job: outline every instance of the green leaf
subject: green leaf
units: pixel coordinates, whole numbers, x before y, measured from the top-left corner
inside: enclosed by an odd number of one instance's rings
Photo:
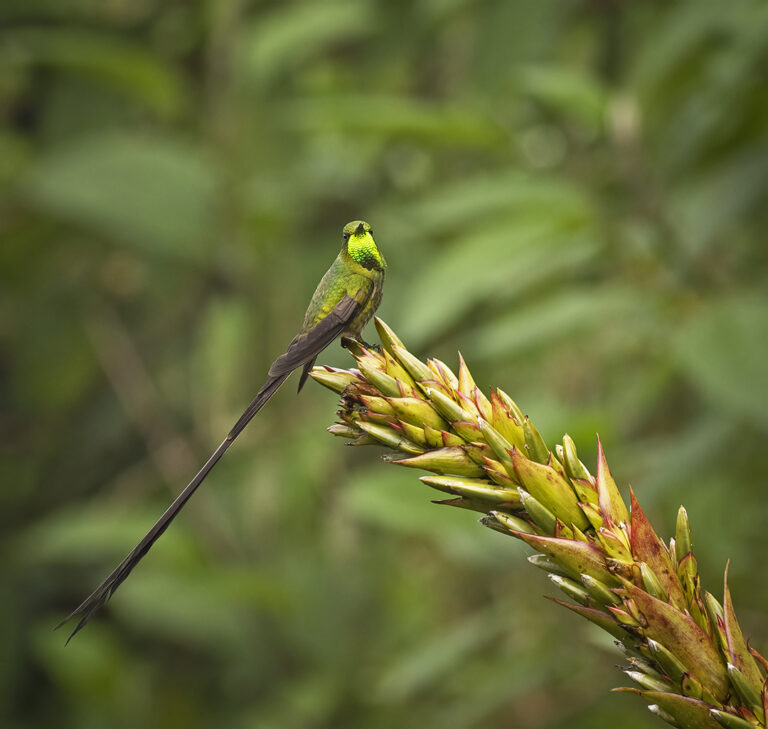
[[[362,521],[364,525],[387,529],[408,536],[431,539],[453,558],[467,562],[495,560],[506,548],[489,533],[479,538],[477,532],[477,522],[463,509],[439,507],[429,501],[433,492],[408,475],[383,468],[379,465],[365,472],[357,472],[354,481],[343,495],[343,503],[346,510]]]
[[[523,90],[542,103],[578,121],[591,130],[597,131],[603,123],[608,94],[597,82],[595,78],[579,70],[563,66],[539,66],[526,67],[520,75],[520,80]]]
[[[58,27],[49,29],[37,28],[14,29],[11,35],[0,35],[0,47],[12,41],[15,52],[6,56],[20,64],[31,64],[53,67],[93,78],[139,102],[162,118],[174,118],[181,112],[185,101],[182,79],[174,69],[144,47],[112,34]]]
[[[615,325],[625,328],[630,325],[638,327],[637,321],[642,315],[640,295],[626,288],[609,287],[572,288],[557,292],[542,300],[526,301],[523,307],[514,307],[511,311],[479,328],[474,335],[470,334],[471,351],[474,357],[500,358],[510,355],[522,356],[530,353],[531,349],[585,336],[593,332],[600,335],[607,326]]]
[[[380,701],[404,701],[444,679],[454,671],[460,670],[472,654],[493,641],[504,628],[504,623],[500,616],[487,610],[461,622],[457,625],[441,631],[439,635],[427,640],[422,639],[412,651],[405,655],[383,675],[375,689],[375,693]]]
[[[263,81],[295,69],[330,45],[349,39],[363,42],[375,29],[370,6],[357,0],[337,0],[323,3],[287,4],[246,27],[240,40],[243,69],[255,80]]]
[[[340,132],[348,134],[369,135],[375,138],[389,138],[398,137],[417,140],[437,145],[457,145],[471,148],[494,146],[506,137],[504,131],[487,112],[457,105],[442,104],[398,96],[353,94],[305,99],[291,102],[284,105],[284,119],[286,124],[303,131],[320,132]]]
[[[546,175],[534,175],[515,170],[504,170],[496,173],[478,175],[444,184],[433,189],[420,201],[398,208],[397,215],[406,221],[406,235],[415,236],[452,232],[482,223],[499,215],[532,221],[540,220],[543,215],[554,213],[558,220],[576,223],[587,220],[591,215],[588,201],[579,189],[566,180]]]
[[[768,299],[760,297],[741,297],[721,300],[704,307],[682,327],[674,343],[674,352],[685,374],[700,391],[718,407],[737,415],[750,417],[763,422],[768,421],[768,340],[765,335],[768,330]]]
[[[678,190],[669,200],[670,209],[680,231],[683,243],[691,252],[698,253],[704,251],[714,243],[734,236],[734,228],[752,209],[763,206],[765,189],[768,184],[768,143],[762,138],[739,149],[710,170],[697,174],[695,178]]]
[[[438,254],[419,275],[418,285],[411,287],[399,303],[404,338],[413,346],[428,337],[435,337],[482,302],[508,299],[533,290],[559,275],[577,270],[595,255],[596,245],[579,232],[545,219],[527,224],[523,222],[498,224],[469,233]]]
[[[144,135],[105,134],[62,145],[41,156],[22,182],[22,190],[32,204],[41,210],[93,229],[107,239],[148,250],[185,258],[200,259],[212,232],[215,182],[212,171],[198,151],[174,138]]]
[[[157,507],[152,509],[148,506],[140,511],[126,505],[108,506],[97,504],[90,507],[80,506],[57,510],[16,535],[9,542],[14,561],[25,567],[37,564],[60,565],[64,563],[88,564],[99,562],[104,567],[111,566],[111,562],[121,559],[157,518]],[[195,552],[194,543],[188,532],[181,529],[173,529],[163,536],[163,548],[153,551],[153,560],[161,562],[169,559],[177,564]]]

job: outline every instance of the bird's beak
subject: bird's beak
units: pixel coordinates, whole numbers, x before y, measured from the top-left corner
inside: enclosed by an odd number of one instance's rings
[[[355,230],[355,235],[360,235],[364,233],[365,231],[364,225],[361,221],[361,224],[360,222]]]

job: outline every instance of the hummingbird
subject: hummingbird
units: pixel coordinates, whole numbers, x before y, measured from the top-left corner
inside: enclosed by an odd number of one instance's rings
[[[74,618],[80,618],[66,642],[70,641],[108,600],[165,531],[206,477],[250,421],[265,405],[295,369],[302,367],[298,388],[300,392],[319,354],[337,338],[341,339],[342,346],[352,347],[357,343],[368,346],[361,337],[362,331],[381,303],[386,263],[373,238],[371,226],[366,221],[356,220],[344,225],[340,252],[317,286],[306,311],[302,326],[285,351],[270,366],[266,380],[252,401],[220,444],[189,483],[135,547],[82,603],[58,624],[57,629]]]

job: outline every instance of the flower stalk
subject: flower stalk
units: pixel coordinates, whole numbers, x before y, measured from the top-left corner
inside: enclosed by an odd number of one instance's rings
[[[483,513],[481,524],[527,543],[537,553],[528,560],[544,571],[568,600],[553,600],[614,635],[629,664],[624,672],[636,686],[616,690],[636,693],[647,701],[651,712],[671,725],[686,729],[765,728],[768,711],[768,661],[747,645],[736,618],[725,573],[723,601],[702,590],[687,513],[681,506],[674,537],[667,546],[656,534],[631,489],[629,509],[612,476],[600,441],[594,477],[578,456],[575,442],[567,435],[551,452],[536,428],[507,394],[497,388],[487,396],[479,389],[461,355],[457,374],[440,360],[419,361],[383,321],[376,319],[382,350],[361,347],[353,352],[358,368],[346,370],[315,366],[310,376],[342,397],[339,421],[328,430],[356,445],[381,444],[397,454],[387,459],[398,465],[430,472],[419,480],[450,497],[436,502]]]

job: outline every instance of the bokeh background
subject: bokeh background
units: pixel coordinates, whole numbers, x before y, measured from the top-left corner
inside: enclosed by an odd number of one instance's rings
[[[768,195],[768,7],[764,1],[511,0],[3,0],[0,4],[0,398],[0,723],[3,727],[296,729],[305,727],[582,728],[660,726],[638,700],[607,693],[623,681],[612,642],[540,596],[553,588],[525,559],[526,547],[479,526],[471,513],[434,506],[412,472],[381,463],[375,449],[348,449],[324,431],[337,409],[335,396],[311,383],[298,399],[290,382],[255,421],[104,613],[65,648],[65,633],[50,630],[135,543],[228,430],[298,326],[313,287],[339,249],[341,225],[359,216],[370,220],[390,266],[382,314],[414,352],[455,362],[459,347],[483,387],[501,386],[517,400],[552,444],[568,431],[592,464],[599,430],[617,480],[632,484],[661,534],[671,535],[678,504],[688,506],[705,587],[720,595],[726,559],[740,619],[758,648],[768,651]],[[350,364],[335,344],[321,359],[329,365]]]

